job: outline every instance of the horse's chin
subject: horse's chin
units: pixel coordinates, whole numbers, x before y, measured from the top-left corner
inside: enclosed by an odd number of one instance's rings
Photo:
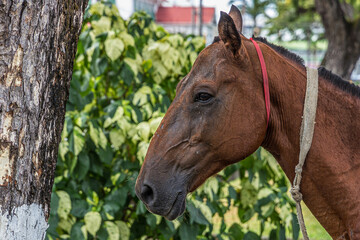
[[[184,193],[180,193],[176,198],[172,206],[169,211],[166,215],[164,215],[165,218],[171,221],[182,215],[184,213],[186,204],[186,194]]]

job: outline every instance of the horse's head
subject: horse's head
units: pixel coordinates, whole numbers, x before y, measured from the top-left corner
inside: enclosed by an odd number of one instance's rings
[[[152,139],[143,165],[136,183],[136,193],[150,211],[172,220],[182,214],[185,208],[185,198],[188,193],[193,191],[208,178],[221,170],[228,165],[240,161],[256,150],[264,140],[266,129],[266,115],[261,74],[257,57],[250,57],[257,52],[249,40],[240,35],[242,24],[241,14],[236,7],[232,7],[229,15],[222,12],[218,25],[220,41],[216,41],[201,52],[194,64],[190,73],[179,82],[176,91],[176,97],[170,107]],[[257,71],[254,72],[251,59],[256,62]]]

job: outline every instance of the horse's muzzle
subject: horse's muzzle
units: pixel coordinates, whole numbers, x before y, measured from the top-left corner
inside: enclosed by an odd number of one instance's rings
[[[138,197],[145,205],[147,209],[151,212],[155,214],[161,215],[169,220],[174,220],[183,213],[185,209],[185,205],[186,191],[180,191],[175,189],[170,186],[163,186],[167,184],[157,185],[159,184],[154,185],[148,182],[137,181],[135,189],[136,193]],[[154,187],[158,185],[160,187]]]

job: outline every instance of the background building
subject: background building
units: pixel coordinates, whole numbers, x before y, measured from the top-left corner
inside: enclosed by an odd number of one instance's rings
[[[192,34],[199,35],[200,21],[200,9],[197,7],[179,7],[181,6],[166,7],[160,6],[157,11],[155,20],[158,24],[162,25],[165,29],[171,33],[179,33],[187,35]],[[202,34],[206,39],[207,43],[211,42],[217,34],[217,26],[215,12],[215,8],[211,7],[203,7],[202,10]]]

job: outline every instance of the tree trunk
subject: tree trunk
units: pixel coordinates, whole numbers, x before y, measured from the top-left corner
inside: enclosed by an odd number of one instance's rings
[[[325,29],[325,34],[328,41],[328,48],[322,61],[322,65],[336,74],[346,79],[350,79],[351,74],[360,56],[360,19],[354,19],[352,12],[353,10],[351,6],[345,3],[345,0],[341,3],[337,0],[316,0],[316,10],[321,16],[323,25]]]
[[[24,0],[5,0],[0,2],[0,239],[44,239],[47,227],[51,195],[57,158],[58,147],[63,126],[66,105],[79,34],[87,1],[77,0],[52,0],[46,1]]]

